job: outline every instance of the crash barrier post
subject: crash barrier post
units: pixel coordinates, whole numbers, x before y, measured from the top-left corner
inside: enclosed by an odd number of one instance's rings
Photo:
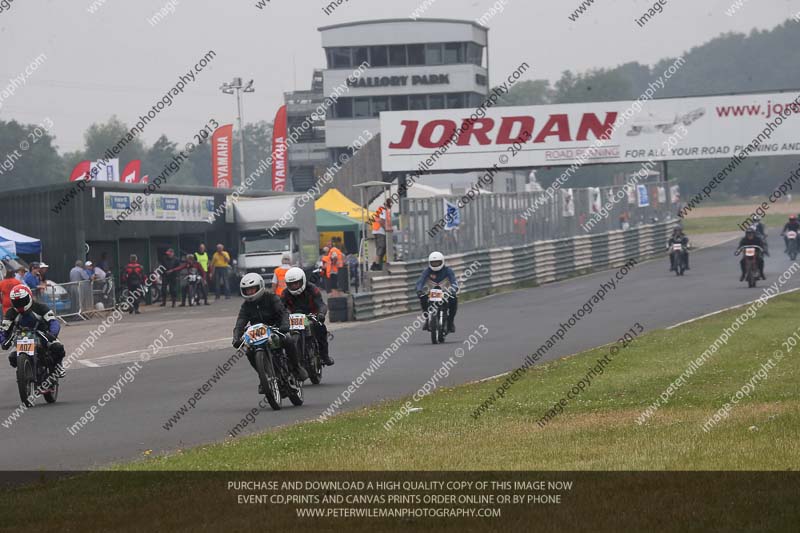
[[[663,252],[674,221],[639,226],[626,230],[617,230],[606,233],[535,242],[527,245],[498,247],[487,250],[447,255],[446,260],[458,279],[472,265],[477,265],[468,277],[459,281],[462,293],[492,290],[527,281],[541,284],[566,279],[575,275],[621,266],[632,259],[640,260]],[[371,292],[353,294],[356,320],[366,320],[420,309],[414,285],[427,264],[426,259],[391,264],[388,272],[373,272],[371,278]]]

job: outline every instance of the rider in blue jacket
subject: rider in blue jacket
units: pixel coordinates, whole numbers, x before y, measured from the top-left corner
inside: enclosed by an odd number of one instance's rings
[[[452,269],[446,266],[444,256],[439,251],[434,251],[429,256],[429,265],[425,268],[416,284],[416,288],[417,294],[420,300],[422,310],[426,315],[429,306],[427,292],[423,289],[428,285],[442,285],[446,293],[446,300],[449,307],[448,320],[448,329],[451,333],[455,332],[454,320],[457,310],[457,301],[458,283]],[[428,325],[426,321],[423,326],[423,330],[428,330]],[[444,286],[449,284],[449,290]]]
[[[60,331],[60,325],[53,312],[44,304],[34,301],[30,288],[23,283],[13,288],[10,294],[11,306],[3,318],[0,328],[0,345],[5,349],[10,348],[7,344],[12,338],[13,333],[16,328],[30,328],[42,332],[47,339],[46,344],[54,366],[53,370],[59,378],[63,378],[65,374],[62,364],[65,354],[64,347],[57,338]],[[17,367],[16,352],[12,351],[9,355],[9,362],[12,367]]]

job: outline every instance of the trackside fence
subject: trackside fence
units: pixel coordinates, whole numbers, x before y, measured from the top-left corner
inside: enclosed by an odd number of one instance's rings
[[[480,266],[471,270],[472,274],[461,282],[461,293],[466,293],[496,289],[525,281],[541,284],[560,280],[584,273],[621,266],[631,259],[641,260],[664,252],[670,231],[675,222],[659,222],[630,229],[551,240],[546,240],[525,245],[496,247],[487,250],[448,255],[447,262],[458,277],[477,261]],[[387,274],[372,273],[371,292],[353,295],[355,320],[364,320],[420,309],[414,285],[427,263],[426,259],[390,264]]]

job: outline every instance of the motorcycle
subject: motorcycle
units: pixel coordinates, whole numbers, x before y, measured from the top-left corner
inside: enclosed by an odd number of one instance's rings
[[[787,252],[791,260],[793,261],[796,259],[798,252],[797,236],[798,236],[797,232],[793,231],[787,231],[785,235],[787,239]]]
[[[749,288],[756,287],[757,281],[760,277],[760,270],[758,264],[758,256],[763,253],[763,249],[759,246],[752,245],[739,248],[735,254],[737,256],[744,251],[745,279]]]
[[[312,330],[314,324],[319,324],[317,317],[313,315],[305,315],[301,313],[291,313],[289,317],[290,330],[299,332],[298,348],[301,359],[301,363],[308,373],[310,381],[314,384],[320,384],[322,377],[322,364],[320,354],[319,346]]]
[[[190,268],[186,278],[186,287],[188,294],[189,305],[199,304],[202,290],[201,284],[203,283],[203,279],[196,268]]]
[[[16,375],[20,400],[27,407],[33,407],[36,399],[39,395],[43,396],[46,402],[51,404],[57,401],[59,389],[58,377],[47,370],[54,367],[47,351],[47,338],[44,333],[35,329],[21,328],[3,345],[3,349],[9,349],[15,342],[17,362]]]
[[[444,343],[446,335],[448,334],[448,306],[444,296],[444,291],[440,285],[436,285],[428,290],[428,306],[429,310],[428,323],[431,336],[431,340],[433,344]]]
[[[684,245],[681,243],[673,243],[671,246],[670,256],[671,266],[678,277],[684,275],[686,263],[686,251]]]
[[[288,397],[293,405],[298,406],[304,404],[302,384],[297,382],[289,369],[288,360],[285,350],[280,347],[280,341],[285,335],[265,324],[256,324],[248,327],[243,339],[244,343],[253,348],[255,352],[255,360],[258,376],[266,397],[273,410],[281,410],[282,398]]]

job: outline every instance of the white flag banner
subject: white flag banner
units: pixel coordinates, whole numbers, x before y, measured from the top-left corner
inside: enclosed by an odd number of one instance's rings
[[[602,201],[601,190],[599,187],[589,187],[588,191],[590,203],[590,207],[591,213],[600,213]]]
[[[563,216],[568,217],[574,216],[575,212],[574,198],[573,191],[570,187],[566,189],[560,189],[561,193],[562,203],[562,212]]]
[[[447,199],[443,199],[444,205],[445,220],[445,224],[444,229],[447,231],[457,229],[460,224],[460,210],[457,204],[450,203]]]
[[[113,159],[106,162],[100,161],[92,162],[91,165],[90,175],[94,175],[93,181],[107,181],[120,182],[120,177],[119,159]]]

